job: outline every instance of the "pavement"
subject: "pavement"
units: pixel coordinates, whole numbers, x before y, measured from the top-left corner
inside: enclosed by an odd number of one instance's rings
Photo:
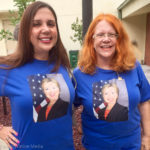
[[[142,68],[145,74],[145,75],[147,78],[150,84],[150,66],[146,65],[142,65]]]
[[[9,150],[9,149],[5,143],[0,139],[0,150]]]

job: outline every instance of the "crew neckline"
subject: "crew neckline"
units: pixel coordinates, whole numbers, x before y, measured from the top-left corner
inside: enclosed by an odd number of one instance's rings
[[[105,72],[103,73],[111,72],[112,73],[116,71],[110,69],[109,70],[98,67],[96,67],[96,70],[100,72]]]
[[[34,58],[34,62],[48,62],[48,60],[41,60]]]

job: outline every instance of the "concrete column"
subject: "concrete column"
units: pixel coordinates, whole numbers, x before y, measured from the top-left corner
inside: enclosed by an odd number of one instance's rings
[[[145,64],[150,66],[150,13],[147,14],[147,18],[146,31],[146,40],[145,43],[146,41],[145,46],[145,58],[144,62]]]
[[[7,55],[6,44],[4,39],[0,41],[0,56],[3,56]],[[0,32],[3,28],[3,24],[1,19],[0,22]]]

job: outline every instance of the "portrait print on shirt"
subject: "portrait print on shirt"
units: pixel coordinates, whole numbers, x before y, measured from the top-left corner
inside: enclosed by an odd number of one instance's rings
[[[47,74],[45,75],[39,74],[35,75],[32,75],[28,77],[28,79],[32,95],[33,105],[33,118],[34,122],[41,122],[56,119],[62,117],[67,114],[69,104],[70,100],[70,96],[68,87],[62,75],[60,74]]]
[[[129,101],[127,89],[126,85],[124,80],[112,79],[114,80],[102,80],[93,84],[93,110],[94,114],[97,119],[104,120],[110,122],[124,121],[128,120],[128,115]]]

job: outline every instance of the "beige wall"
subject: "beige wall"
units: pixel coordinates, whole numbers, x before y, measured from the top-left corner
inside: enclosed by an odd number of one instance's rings
[[[111,13],[117,16],[117,7],[125,0],[93,0],[93,17],[94,17],[100,13]]]
[[[16,47],[16,41],[3,39],[4,40],[0,41],[0,55],[3,56],[11,53],[14,52],[14,51]],[[14,29],[14,26],[12,26],[9,20],[2,17],[0,20],[0,31],[1,29],[8,30],[13,33]]]
[[[5,40],[1,40],[0,43],[0,55],[3,56],[7,55],[6,46]],[[1,19],[0,22],[0,30],[3,29],[3,23]]]
[[[9,10],[10,9],[14,9],[15,7],[14,8],[14,4],[13,0],[3,0],[5,1],[1,1],[0,6],[0,12]]]
[[[15,51],[16,43],[16,41],[10,40],[5,40],[6,46],[6,50],[8,55],[9,54]],[[5,30],[9,29],[9,32],[10,30],[13,34],[14,30],[14,26],[12,26],[9,20],[3,20],[3,25]]]
[[[141,56],[141,60],[144,59],[145,51],[145,44],[146,32],[145,34],[146,30],[146,15],[144,14],[145,15],[141,15],[128,18],[124,19],[124,21],[123,22],[126,28],[128,33],[129,33],[129,36],[132,42],[133,40],[137,41],[138,45],[138,49],[140,50],[142,54]]]

